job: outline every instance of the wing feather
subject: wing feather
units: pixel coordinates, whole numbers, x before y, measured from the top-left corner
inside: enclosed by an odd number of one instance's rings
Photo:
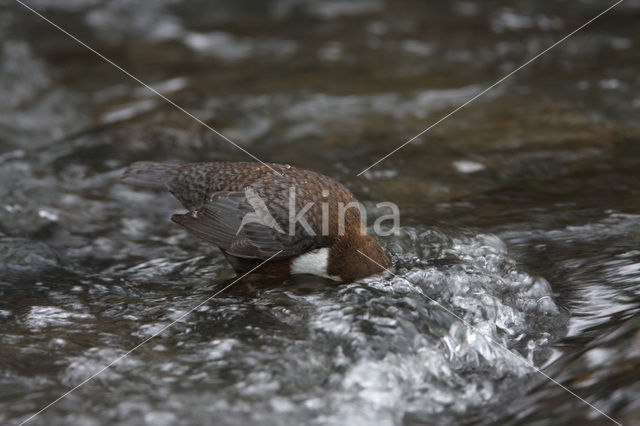
[[[235,191],[221,191],[213,194],[203,206],[186,214],[173,215],[171,219],[198,237],[214,244],[230,255],[243,258],[258,259],[266,259],[281,251],[274,259],[282,259],[291,257],[305,251],[320,247],[322,242],[320,237],[308,234],[302,229],[296,229],[293,235],[288,235],[288,212],[283,208],[277,205],[265,206],[268,212],[263,209],[255,210],[255,203],[251,204],[248,199],[247,192]],[[271,217],[264,217],[267,213]]]

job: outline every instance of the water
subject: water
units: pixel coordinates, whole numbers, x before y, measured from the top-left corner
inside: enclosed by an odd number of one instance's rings
[[[234,275],[220,253],[167,221],[181,207],[170,195],[126,187],[116,180],[123,167],[136,160],[175,162],[249,159],[242,153],[13,1],[0,2],[0,389],[0,423],[15,425],[167,325],[176,324],[32,420],[31,424],[303,424],[614,424],[533,369],[538,368],[622,424],[640,423],[640,317],[640,140],[637,120],[640,96],[637,20],[640,3],[630,0],[360,177],[359,172],[519,65],[604,9],[604,3],[585,1],[565,6],[530,2],[417,2],[402,6],[381,1],[327,2],[291,1],[222,3],[169,1],[165,2],[31,1],[32,6],[265,161],[308,167],[344,182],[368,207],[389,200],[401,206],[401,234],[379,240],[393,256],[394,268],[382,275],[340,287],[316,277],[246,278],[184,317],[188,311],[232,282]]]

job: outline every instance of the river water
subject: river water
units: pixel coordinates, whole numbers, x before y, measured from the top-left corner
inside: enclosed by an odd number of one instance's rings
[[[378,239],[392,255],[394,265],[388,273],[343,286],[305,275],[283,279],[252,277],[238,282],[30,421],[33,425],[372,424],[442,425],[475,424],[615,424],[585,402],[623,424],[640,424],[640,60],[640,1],[628,0],[361,176],[359,172],[614,2],[458,1],[396,2],[377,0],[331,1],[279,0],[270,2],[31,0],[28,4],[264,161],[288,163],[322,172],[344,183],[375,214],[378,201],[393,201],[401,207],[401,234]],[[181,206],[168,194],[132,188],[117,182],[123,167],[134,161],[246,161],[250,158],[13,0],[3,0],[0,7],[0,422],[15,426],[233,281],[234,274],[218,251],[167,221]]]

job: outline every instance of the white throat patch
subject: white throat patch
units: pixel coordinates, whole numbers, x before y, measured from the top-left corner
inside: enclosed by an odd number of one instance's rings
[[[308,252],[293,258],[291,263],[290,270],[291,274],[311,274],[338,281],[341,281],[340,277],[328,275],[327,270],[328,266],[329,248],[325,247]]]

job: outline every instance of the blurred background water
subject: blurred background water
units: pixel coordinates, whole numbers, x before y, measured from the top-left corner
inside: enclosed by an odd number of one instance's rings
[[[33,7],[263,160],[291,164],[325,173],[346,184],[365,205],[391,200],[401,207],[401,235],[379,239],[395,260],[392,272],[341,287],[306,275],[283,279],[251,278],[238,283],[30,422],[35,425],[301,424],[612,424],[609,420],[526,365],[532,363],[622,424],[640,424],[640,121],[640,32],[640,1],[628,0],[498,87],[361,176],[358,172],[613,3],[598,1],[399,1],[366,0],[182,1],[27,0]],[[250,160],[247,156],[12,0],[0,0],[0,423],[15,425],[232,281],[234,274],[218,251],[167,221],[181,206],[169,195],[126,187],[116,180],[123,167],[136,160],[173,162]],[[476,332],[438,306],[434,300],[475,326]],[[482,332],[512,350],[510,354],[486,339]]]

